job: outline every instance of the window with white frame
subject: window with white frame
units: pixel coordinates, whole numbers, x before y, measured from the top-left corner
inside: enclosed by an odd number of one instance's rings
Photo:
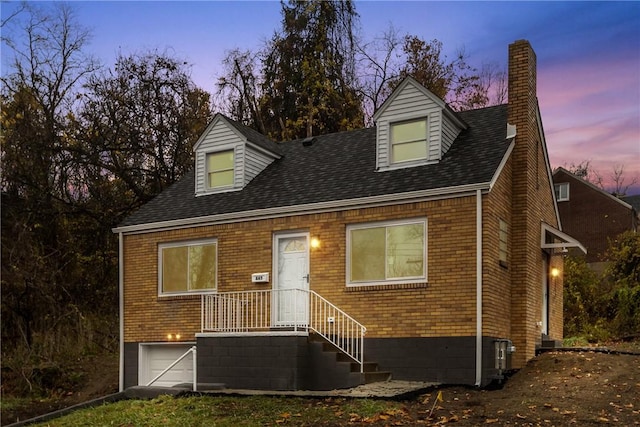
[[[427,159],[428,154],[427,139],[427,118],[422,118],[415,120],[409,120],[390,124],[391,140],[391,162],[395,163]]]
[[[206,154],[207,182],[207,188],[215,188],[233,186],[234,182],[234,163],[235,161],[234,150],[226,150],[224,151],[214,152]]]
[[[214,291],[217,287],[217,241],[214,239],[201,241],[163,244],[159,245],[159,295],[167,295],[185,293],[193,293]]]
[[[558,202],[563,201],[568,201],[569,199],[569,183],[560,183],[554,185],[556,199]]]
[[[418,283],[426,281],[426,219],[352,225],[347,227],[347,285],[369,285],[395,283]]]
[[[504,267],[508,267],[508,223],[500,218],[499,223],[499,263]]]

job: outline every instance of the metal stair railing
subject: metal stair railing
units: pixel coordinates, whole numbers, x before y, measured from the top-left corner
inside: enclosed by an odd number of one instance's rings
[[[201,302],[201,332],[245,333],[259,331],[270,331],[279,329],[312,331],[321,336],[360,365],[361,372],[363,371],[364,355],[364,338],[366,328],[341,309],[314,291],[299,289],[288,289],[284,290],[266,290],[233,292],[203,295]]]

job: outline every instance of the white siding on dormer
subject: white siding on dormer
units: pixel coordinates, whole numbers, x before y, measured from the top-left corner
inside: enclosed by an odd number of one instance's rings
[[[453,124],[450,120],[445,117],[442,121],[442,141],[441,158],[449,149],[460,132],[460,129]]]
[[[245,166],[244,185],[246,185],[270,164],[274,161],[273,157],[268,156],[253,149],[248,146],[246,150],[245,161]]]
[[[442,111],[440,106],[416,87],[412,84],[407,84],[395,97],[392,103],[388,104],[383,112],[378,118],[377,123],[378,133],[377,156],[377,167],[381,169],[389,168],[391,162],[389,148],[389,135],[390,124],[405,120],[428,117],[428,149],[429,157],[427,161],[437,160],[440,158],[441,146],[441,131]]]
[[[219,120],[215,124],[201,140],[198,145],[197,149],[195,162],[196,166],[195,171],[195,187],[196,195],[200,195],[209,193],[218,192],[215,190],[207,189],[206,184],[207,180],[206,173],[206,154],[212,152],[234,149],[235,159],[234,172],[235,176],[234,181],[234,188],[243,187],[244,159],[244,140],[223,121]]]

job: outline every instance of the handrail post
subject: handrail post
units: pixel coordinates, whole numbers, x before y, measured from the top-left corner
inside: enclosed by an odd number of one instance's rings
[[[196,346],[192,346],[190,350],[191,350],[192,354],[192,361],[193,365],[192,369],[193,377],[193,388],[192,386],[193,391],[197,391],[197,348]]]

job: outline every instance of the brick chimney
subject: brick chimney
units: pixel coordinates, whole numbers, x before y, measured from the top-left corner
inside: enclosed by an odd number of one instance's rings
[[[525,40],[517,40],[509,46],[508,123],[516,126],[515,146],[512,155],[512,267],[511,271],[512,339],[518,350],[513,356],[514,366],[522,366],[526,360],[534,356],[536,344],[540,342],[542,336],[543,298],[543,279],[546,253],[540,247],[541,221],[557,227],[552,191],[553,187],[549,179],[548,161],[544,144],[536,91],[537,82],[536,67],[536,56],[529,42]],[[554,316],[560,316],[560,331],[554,330],[555,335],[562,334],[561,315],[562,306],[557,314],[558,307],[554,306]]]

